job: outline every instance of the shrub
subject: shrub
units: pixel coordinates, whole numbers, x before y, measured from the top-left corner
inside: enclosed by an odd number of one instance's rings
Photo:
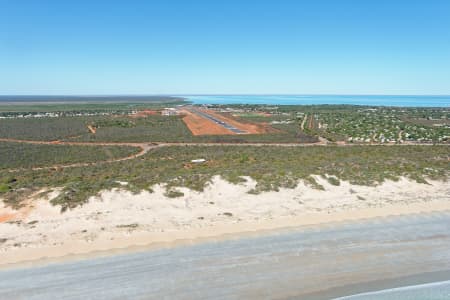
[[[165,196],[171,198],[175,198],[184,196],[184,193],[183,192],[171,189],[170,188],[167,192],[166,190]]]
[[[333,176],[329,176],[331,177],[327,177],[327,180],[331,185],[338,186],[340,185],[340,180]]]
[[[8,185],[4,184],[0,184],[0,193],[5,193],[9,192],[10,188]]]

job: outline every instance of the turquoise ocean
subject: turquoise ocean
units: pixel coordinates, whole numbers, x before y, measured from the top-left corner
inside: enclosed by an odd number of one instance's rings
[[[189,95],[183,97],[195,104],[255,104],[278,105],[315,105],[320,104],[341,105],[339,104],[356,105],[383,106],[412,107],[450,107],[450,95],[442,96],[420,96],[398,95]]]

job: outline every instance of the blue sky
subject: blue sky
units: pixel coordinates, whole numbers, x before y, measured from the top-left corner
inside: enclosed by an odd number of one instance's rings
[[[216,1],[176,0],[146,1],[94,1],[0,0],[0,94],[221,94],[225,93],[290,94],[450,94],[450,1],[354,0],[330,0]]]

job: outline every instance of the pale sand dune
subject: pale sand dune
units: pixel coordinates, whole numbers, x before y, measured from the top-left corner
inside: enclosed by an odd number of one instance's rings
[[[179,198],[168,198],[164,196],[165,189],[161,186],[155,186],[153,193],[143,192],[137,195],[121,190],[103,191],[99,197],[93,197],[86,205],[60,214],[60,207],[49,205],[49,199],[38,199],[31,202],[32,209],[25,214],[17,214],[20,223],[8,222],[0,223],[0,256],[0,265],[47,258],[147,245],[155,245],[208,238],[216,238],[229,234],[234,235],[282,228],[394,215],[446,210],[450,210],[450,184],[446,182],[432,181],[428,184],[421,184],[404,179],[397,182],[389,181],[375,187],[357,186],[342,181],[340,186],[332,186],[325,180],[316,176],[317,181],[325,187],[325,191],[316,190],[300,182],[296,189],[282,189],[278,192],[267,192],[257,195],[246,193],[257,184],[248,177],[245,184],[233,185],[216,176],[210,185],[202,193],[180,188],[185,195]],[[15,214],[12,210],[4,207],[0,201],[0,214]],[[49,195],[50,199],[57,196],[58,190]]]

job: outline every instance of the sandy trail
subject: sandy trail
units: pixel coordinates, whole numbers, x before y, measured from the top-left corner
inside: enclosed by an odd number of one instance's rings
[[[305,124],[307,120],[308,116],[308,114],[305,114],[305,115],[302,121],[301,126],[300,125],[302,132],[304,130]]]

